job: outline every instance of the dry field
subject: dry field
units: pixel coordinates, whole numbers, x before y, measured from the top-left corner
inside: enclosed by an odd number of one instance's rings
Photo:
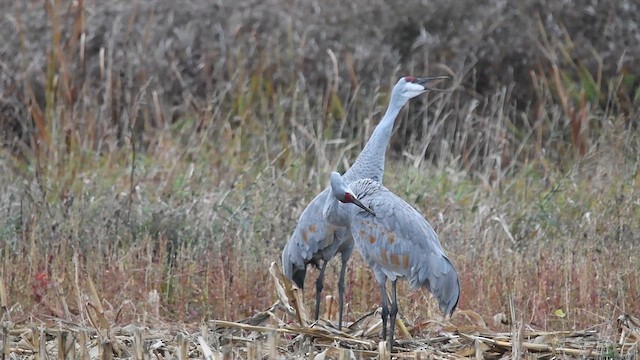
[[[406,0],[396,4],[381,0],[326,1],[190,0],[47,1],[0,1],[0,291],[3,358],[212,358],[313,357],[340,358],[389,356],[378,351],[378,286],[357,253],[349,264],[345,332],[336,332],[331,300],[324,304],[325,314],[319,323],[311,324],[302,305],[311,306],[314,292],[290,289],[273,267],[303,208],[327,184],[330,170],[344,171],[355,158],[385,110],[391,87],[401,75],[453,75],[453,91],[429,94],[413,100],[400,114],[387,156],[385,185],[416,207],[430,221],[459,272],[462,288],[459,310],[451,319],[442,319],[430,295],[400,286],[399,358],[635,358],[640,307],[640,120],[640,8],[636,1],[539,1]],[[336,295],[336,263],[330,264],[324,294]],[[308,284],[318,274],[310,269]]]

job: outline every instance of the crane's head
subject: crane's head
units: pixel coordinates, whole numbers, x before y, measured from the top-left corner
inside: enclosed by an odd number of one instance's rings
[[[446,76],[426,77],[422,78],[410,76],[406,76],[399,79],[393,90],[393,94],[397,94],[400,98],[397,100],[403,101],[403,105],[410,99],[428,91],[442,91],[441,89],[433,88],[433,86],[444,80],[450,80],[451,76]]]
[[[331,173],[331,187],[333,195],[336,199],[343,203],[351,203],[359,207],[369,213],[375,216],[375,212],[361,202],[349,187],[344,181],[339,173],[335,171]]]

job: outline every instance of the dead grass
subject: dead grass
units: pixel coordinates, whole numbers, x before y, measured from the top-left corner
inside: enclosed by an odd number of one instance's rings
[[[23,325],[61,323],[87,327],[98,304],[110,328],[134,324],[151,327],[245,318],[272,306],[276,293],[266,269],[278,256],[303,208],[326,184],[331,169],[344,170],[358,153],[386,107],[389,89],[401,73],[455,73],[455,92],[428,95],[410,104],[400,116],[388,156],[386,185],[419,209],[435,227],[462,278],[461,312],[451,320],[458,329],[481,320],[496,333],[510,332],[516,320],[536,331],[596,331],[598,337],[615,343],[619,315],[640,313],[637,247],[640,241],[638,102],[637,48],[619,45],[611,49],[597,39],[585,39],[578,20],[591,17],[589,8],[542,4],[532,0],[524,6],[436,1],[428,12],[419,2],[404,2],[395,9],[380,1],[346,5],[301,3],[290,13],[280,1],[206,4],[199,1],[130,3],[48,2],[44,5],[6,2],[0,32],[7,40],[0,47],[0,114],[4,118],[0,168],[0,226],[4,322]],[[352,322],[378,306],[378,289],[372,275],[356,254],[349,267],[346,318]],[[606,17],[592,19],[620,45],[634,36],[632,3],[623,1]],[[402,285],[401,314],[417,327],[439,314],[426,293],[409,291]],[[329,271],[325,293],[336,293],[335,271]],[[387,23],[373,20],[392,13]],[[538,15],[522,20],[534,8]]]
[[[385,343],[376,341],[381,330],[380,311],[373,311],[359,318],[339,332],[329,320],[310,322],[302,301],[303,293],[288,282],[276,264],[272,263],[269,269],[280,300],[269,308],[237,322],[211,320],[199,326],[154,322],[152,327],[135,324],[120,326],[110,323],[106,316],[94,287],[89,286],[90,300],[86,309],[89,327],[52,318],[39,325],[4,325],[2,332],[4,354],[14,358],[29,359],[53,356],[60,358],[148,358],[157,357],[221,359],[226,358],[258,359],[263,358],[368,358],[391,359]],[[512,311],[510,331],[497,332],[488,328],[479,314],[469,310],[461,310],[457,315],[465,317],[469,324],[460,326],[436,320],[414,323],[402,317],[397,320],[400,336],[394,348],[395,358],[434,358],[443,359],[520,357],[525,354],[537,358],[608,358],[617,354],[632,358],[637,354],[640,320],[632,316],[622,315],[616,321],[620,337],[617,343],[601,337],[595,329],[580,331],[534,331]],[[292,316],[297,324],[283,322],[282,317],[287,313]],[[502,318],[503,323],[508,323],[510,319]],[[149,305],[155,301],[150,297]]]

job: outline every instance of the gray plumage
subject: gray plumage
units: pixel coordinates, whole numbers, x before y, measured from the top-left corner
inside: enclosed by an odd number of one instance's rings
[[[322,290],[324,273],[328,262],[337,254],[341,255],[341,268],[338,286],[339,294],[339,319],[338,327],[341,328],[344,299],[346,265],[352,253],[354,244],[348,229],[328,225],[321,215],[326,202],[330,195],[330,189],[326,188],[312,200],[302,213],[291,237],[285,246],[282,253],[283,273],[299,287],[303,289],[306,272],[306,265],[311,264],[315,265],[321,270],[316,283],[316,301],[315,318],[319,319],[320,295]],[[344,175],[345,180],[349,182],[364,178],[371,178],[381,182],[383,178],[385,153],[393,128],[394,122],[401,108],[412,98],[430,90],[425,84],[441,81],[450,77],[443,76],[427,78],[402,77],[393,88],[389,105],[383,118],[353,165]]]
[[[373,269],[376,279],[381,285],[383,313],[383,337],[386,337],[386,317],[390,316],[391,331],[390,342],[393,347],[393,335],[397,305],[395,286],[398,278],[405,278],[409,283],[411,288],[423,287],[429,290],[437,300],[441,311],[446,315],[451,315],[456,308],[460,294],[460,287],[457,273],[453,265],[444,252],[436,233],[424,217],[409,204],[373,179],[359,179],[347,185],[346,180],[334,171],[331,175],[332,196],[327,200],[323,215],[327,222],[336,226],[348,226],[357,247],[367,264]],[[391,311],[387,310],[386,279],[391,281],[393,286]]]

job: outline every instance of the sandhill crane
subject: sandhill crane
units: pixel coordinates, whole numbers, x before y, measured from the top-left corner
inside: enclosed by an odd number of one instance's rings
[[[408,280],[411,288],[423,287],[428,289],[438,301],[440,310],[447,316],[453,313],[459,300],[460,288],[458,276],[453,265],[444,253],[436,233],[424,217],[410,205],[376,181],[371,179],[362,179],[346,184],[344,177],[334,171],[331,175],[331,186],[332,195],[326,202],[323,214],[324,220],[335,226],[348,227],[357,247],[364,259],[373,270],[376,280],[380,283],[383,331],[382,338],[386,341],[387,317],[390,322],[389,344],[392,349],[396,315],[398,311],[397,301],[396,282],[400,277]],[[387,303],[386,283],[387,279],[392,283],[392,297],[390,310]],[[345,205],[349,203],[356,205]]]
[[[327,188],[312,200],[302,213],[292,235],[282,251],[282,262],[284,274],[296,284],[299,288],[303,288],[307,265],[312,264],[319,268],[320,272],[316,282],[316,296],[315,319],[319,318],[320,296],[323,286],[324,273],[328,262],[337,254],[341,255],[341,267],[338,285],[339,295],[338,326],[341,330],[344,301],[345,279],[346,265],[353,249],[353,241],[347,229],[328,226],[323,219],[322,212],[326,201],[331,191]],[[411,99],[432,89],[427,86],[451,78],[447,76],[420,78],[408,76],[400,78],[392,91],[389,105],[384,116],[372,134],[369,140],[351,168],[344,174],[345,180],[349,182],[364,178],[371,178],[381,182],[383,178],[385,154],[388,143],[391,136],[395,120],[402,107]]]

